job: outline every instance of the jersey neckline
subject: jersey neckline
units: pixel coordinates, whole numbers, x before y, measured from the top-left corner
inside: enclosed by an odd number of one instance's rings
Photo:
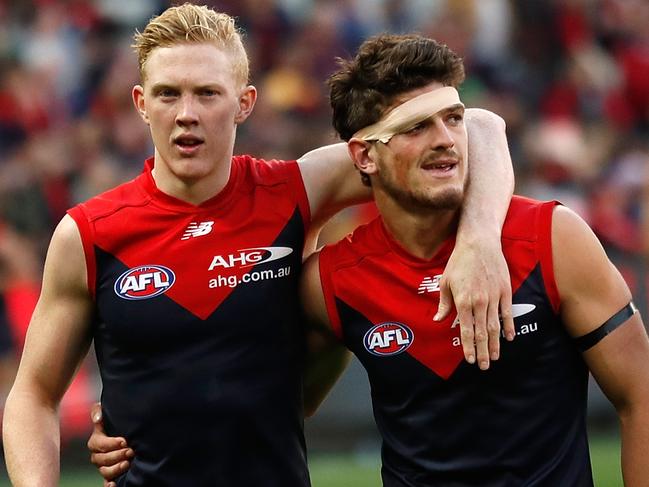
[[[222,206],[228,201],[236,186],[240,171],[235,157],[232,158],[230,174],[228,181],[222,190],[212,197],[197,205],[185,201],[170,195],[164,192],[158,188],[152,174],[154,166],[154,156],[145,160],[143,172],[138,179],[142,188],[151,198],[153,202],[157,205],[170,210],[188,213],[192,213],[206,209],[214,209]]]
[[[412,254],[403,247],[390,233],[387,229],[381,216],[378,216],[376,225],[381,236],[388,248],[403,262],[410,267],[423,268],[428,268],[432,266],[445,266],[454,248],[456,239],[455,233],[448,237],[442,244],[437,252],[429,259],[420,258]]]

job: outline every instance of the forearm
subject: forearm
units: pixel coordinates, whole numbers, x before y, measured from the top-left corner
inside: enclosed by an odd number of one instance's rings
[[[499,321],[501,317],[506,338],[511,341],[515,334],[513,320],[511,316],[511,284],[507,265],[502,252],[501,241],[502,228],[509,206],[513,190],[513,172],[506,138],[504,121],[498,116],[485,110],[469,109],[464,113],[468,136],[469,183],[461,213],[455,248],[444,272],[440,288],[440,302],[434,320],[442,320],[452,310],[451,299],[455,307],[460,323],[463,349],[466,360],[471,364],[477,360],[481,369],[489,368],[489,361],[499,358],[501,325]]]
[[[336,343],[329,343],[326,347],[317,351],[313,351],[313,344],[309,344],[310,351],[307,358],[307,364],[305,369],[304,384],[304,404],[305,416],[312,416],[317,410],[347,366],[351,358],[351,354],[343,345]],[[319,336],[318,341],[322,339]]]
[[[17,487],[42,487],[57,486],[59,479],[60,440],[58,415],[54,408],[45,406],[32,395],[14,390],[9,396],[4,413],[3,424],[3,439],[7,468],[12,484]]]
[[[625,487],[635,487],[646,486],[649,478],[649,463],[647,459],[649,456],[649,409],[645,406],[637,407],[635,411],[628,414],[621,414],[621,430],[622,434],[621,455],[621,460],[624,483]]]
[[[312,215],[312,224],[319,227],[336,213],[344,208],[356,204],[370,201],[372,197],[370,188],[362,184],[359,173],[350,157],[345,143],[338,143],[314,149],[301,157],[298,161],[308,198]]]
[[[469,140],[469,183],[461,216],[458,234],[458,244],[478,242],[487,234],[499,237],[514,189],[514,176],[506,137],[504,120],[494,113],[479,109],[468,109],[465,116]]]

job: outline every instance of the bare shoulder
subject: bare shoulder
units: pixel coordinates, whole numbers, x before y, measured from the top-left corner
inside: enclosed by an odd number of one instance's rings
[[[81,249],[81,237],[76,222],[67,214],[61,219],[54,232],[52,242],[70,245],[78,245]]]
[[[76,291],[85,293],[88,289],[86,275],[86,262],[81,237],[76,223],[69,215],[65,215],[55,229],[50,243],[45,264],[43,281],[44,289]]]
[[[558,232],[562,234],[566,232],[570,232],[572,230],[576,232],[591,231],[589,227],[582,217],[577,214],[574,210],[562,205],[558,205],[554,207],[552,219],[553,233]]]
[[[591,260],[595,261],[608,260],[601,244],[592,230],[582,217],[572,210],[564,206],[559,205],[554,208],[552,219],[552,238],[553,254],[555,258],[555,263],[558,260],[564,265],[572,267],[580,261],[584,261]]]
[[[558,206],[554,209],[552,223],[552,253],[555,279],[561,302],[561,315],[572,336],[581,336],[598,326],[629,302],[631,294],[622,276],[610,260],[597,237],[585,221],[573,211],[563,206]]]
[[[583,218],[572,210],[564,206],[559,205],[554,208],[552,219],[552,244],[555,272],[560,277],[577,279],[581,281],[588,281],[593,279],[592,272],[596,269],[608,274],[612,266],[604,249],[598,238]]]

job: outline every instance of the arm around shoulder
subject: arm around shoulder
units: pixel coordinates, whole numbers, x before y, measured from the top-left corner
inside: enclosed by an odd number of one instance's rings
[[[314,227],[319,230],[334,214],[346,207],[371,200],[371,190],[362,184],[360,177],[349,155],[346,143],[338,143],[321,147],[311,151],[302,156],[298,161],[308,198]]]
[[[45,264],[41,294],[30,323],[17,376],[8,398],[3,421],[3,436],[7,468],[13,484],[19,486],[57,486],[59,473],[59,429],[57,413],[59,403],[79,364],[87,352],[91,338],[90,333],[90,321],[92,304],[87,287],[85,258],[79,232],[73,220],[67,215],[57,227],[52,238]]]
[[[507,142],[504,119],[486,110],[473,108],[466,110],[465,117],[468,139],[469,183],[461,213],[455,248],[444,273],[441,285],[439,312],[435,319],[441,320],[450,312],[452,301],[457,309],[465,358],[472,364],[476,359],[481,369],[488,369],[490,359],[497,359],[499,355],[500,325],[499,313],[502,317],[504,331],[508,341],[514,338],[514,328],[511,311],[511,286],[508,269],[501,248],[501,229],[507,213],[513,191],[514,181],[512,165]]]
[[[649,338],[640,316],[637,312],[584,352],[583,356],[593,376],[616,409],[620,420],[622,437],[622,468],[626,487],[646,486],[649,478],[649,462],[645,461],[649,453],[649,372],[646,367],[649,362]],[[595,330],[626,305],[631,300],[631,294],[622,276],[610,261],[598,240],[585,222],[573,212],[563,207],[557,207],[553,214],[552,241],[555,278],[561,302],[561,315],[568,332],[575,337],[583,336]]]
[[[465,120],[469,142],[468,146],[469,172],[470,183],[460,225],[460,235],[465,227],[468,234],[474,230],[482,234],[486,231],[495,231],[498,238],[507,212],[514,188],[514,173],[506,135],[506,126],[504,120],[498,115],[485,109],[471,108],[465,111]]]

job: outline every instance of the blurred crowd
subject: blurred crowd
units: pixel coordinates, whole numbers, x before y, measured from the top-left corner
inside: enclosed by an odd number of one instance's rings
[[[202,2],[234,15],[243,31],[251,62],[251,81],[260,91],[254,115],[240,128],[235,152],[267,158],[295,158],[317,146],[335,141],[324,81],[336,66],[336,57],[349,57],[364,38],[380,32],[422,32],[447,44],[464,58],[468,76],[461,93],[466,106],[486,107],[500,114],[506,121],[519,194],[561,200],[585,217],[620,265],[643,308],[646,301],[645,256],[649,250],[647,186],[649,175],[649,4],[646,0],[210,0]],[[140,173],[143,160],[153,153],[148,131],[132,106],[130,90],[139,81],[136,59],[130,46],[134,30],[172,3],[164,0],[0,0],[0,394],[5,394],[13,376],[29,318],[38,295],[44,253],[53,228],[70,206]],[[63,407],[64,432],[72,436],[87,430],[88,402],[97,396],[97,382],[92,372],[80,375]],[[373,211],[365,206],[344,211],[327,229],[322,240],[339,238]]]

